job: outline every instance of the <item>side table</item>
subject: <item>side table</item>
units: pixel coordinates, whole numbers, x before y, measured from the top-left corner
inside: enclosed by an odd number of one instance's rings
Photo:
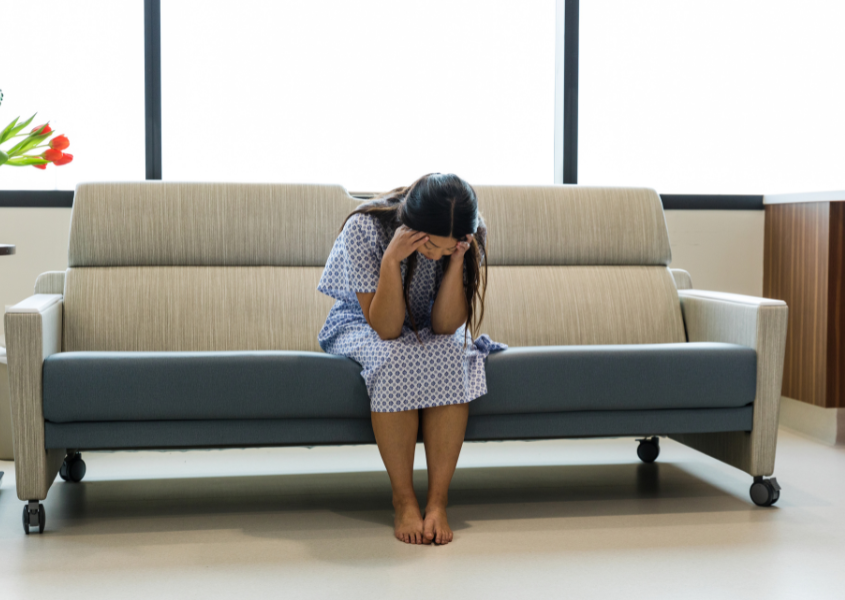
[[[783,380],[783,396],[823,408],[845,408],[845,340],[841,329],[845,313],[845,196],[844,190],[838,192],[771,195],[764,196],[765,211],[764,292],[765,297],[785,300],[790,308]]]
[[[8,244],[0,244],[0,256],[12,255],[15,254],[16,246]],[[4,347],[0,353],[0,363],[6,364],[6,353]],[[6,398],[8,395],[8,390],[6,385],[6,389],[0,389],[0,398]],[[4,410],[6,421],[10,418],[8,412],[9,410],[7,405]],[[5,472],[0,471],[0,480],[2,480]],[[0,407],[7,403],[0,402]],[[0,424],[1,428],[4,424]]]

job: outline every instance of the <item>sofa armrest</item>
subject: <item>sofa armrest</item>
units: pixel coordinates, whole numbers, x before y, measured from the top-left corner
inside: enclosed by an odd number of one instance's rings
[[[670,269],[670,273],[672,274],[677,290],[683,290],[692,289],[693,286],[690,273],[688,271],[681,269]]]
[[[782,347],[785,346],[787,307],[784,301],[727,293],[688,289],[678,291],[685,324],[689,341],[707,341],[731,343],[753,348],[759,352],[768,348],[761,346],[773,333],[777,333]],[[774,331],[769,328],[782,326],[782,330]]]
[[[58,450],[46,451],[45,446],[42,394],[42,367],[46,357],[61,351],[62,341],[62,296],[54,294],[37,294],[11,307],[7,307],[5,317],[5,328],[14,452],[16,463],[16,480],[18,497],[23,500],[44,499],[62,463],[64,453]]]
[[[696,290],[678,290],[688,341],[692,342],[707,341],[731,343],[754,348],[757,353],[757,377],[752,431],[715,434],[686,434],[671,437],[756,476],[772,475],[774,467],[787,326],[788,308],[783,301],[734,294]]]
[[[36,280],[34,294],[64,294],[65,271],[49,271],[39,275]]]

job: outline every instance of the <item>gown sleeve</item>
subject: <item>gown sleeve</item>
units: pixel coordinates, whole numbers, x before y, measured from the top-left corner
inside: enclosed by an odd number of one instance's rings
[[[383,251],[380,242],[380,225],[375,218],[362,214],[354,214],[346,223],[341,233],[336,240],[327,261],[317,288],[320,292],[338,300],[357,300],[356,293],[374,293],[377,288]]]

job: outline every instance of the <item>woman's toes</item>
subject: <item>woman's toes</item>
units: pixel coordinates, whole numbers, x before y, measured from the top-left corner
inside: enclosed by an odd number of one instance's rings
[[[432,535],[430,539],[436,544],[445,544],[450,542],[452,538],[452,533],[448,523],[445,509],[438,508],[427,509],[424,522],[424,532],[428,535],[430,531]]]
[[[434,520],[426,518],[424,522],[424,543],[429,544],[435,541],[436,536],[435,525]]]
[[[415,499],[410,502],[394,502],[396,511],[395,518],[395,536],[403,542],[411,544],[418,544],[422,543],[423,520],[419,508]]]

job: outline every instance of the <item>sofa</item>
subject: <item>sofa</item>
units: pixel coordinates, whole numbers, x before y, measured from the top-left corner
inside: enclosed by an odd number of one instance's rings
[[[367,395],[357,362],[321,352],[316,338],[333,300],[315,291],[323,266],[345,216],[362,201],[337,185],[145,182],[79,184],[75,192],[66,271],[45,273],[37,279],[33,296],[6,310],[5,321],[18,497],[23,501],[24,531],[44,531],[43,503],[57,474],[72,484],[85,476],[82,451],[374,443]],[[670,270],[671,252],[661,201],[652,189],[569,186],[478,186],[476,190],[489,233],[489,278],[483,332],[511,347],[487,358],[488,393],[471,403],[466,441],[639,436],[638,456],[648,463],[658,458],[660,436],[669,437],[750,474],[752,501],[764,507],[777,501],[781,489],[773,475],[788,307],[780,301],[692,289],[689,273]]]

